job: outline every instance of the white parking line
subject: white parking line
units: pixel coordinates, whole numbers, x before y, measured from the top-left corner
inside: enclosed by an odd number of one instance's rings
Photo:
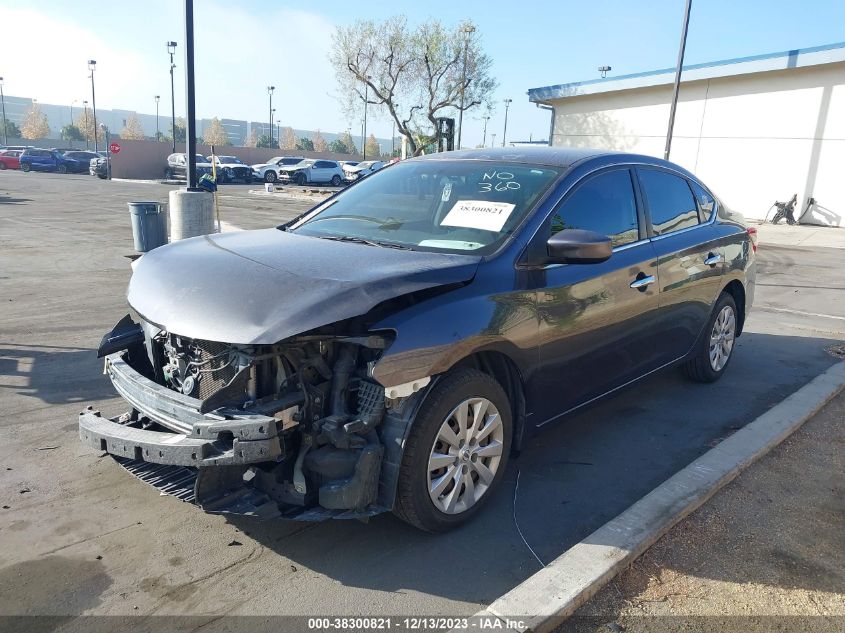
[[[784,308],[779,308],[762,305],[756,306],[756,308],[760,310],[784,313],[793,314],[803,316],[808,316],[832,319],[845,321],[845,317],[841,316],[832,315],[795,310]]]

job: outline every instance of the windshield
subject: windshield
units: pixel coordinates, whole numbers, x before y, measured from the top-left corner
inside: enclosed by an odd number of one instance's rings
[[[242,161],[238,158],[234,156],[217,156],[217,162],[224,164],[229,163],[242,164]]]
[[[377,172],[313,210],[288,228],[292,232],[316,237],[354,239],[415,249],[482,254],[493,252],[514,230],[560,173],[558,169],[541,166],[482,161],[440,160],[403,162]]]

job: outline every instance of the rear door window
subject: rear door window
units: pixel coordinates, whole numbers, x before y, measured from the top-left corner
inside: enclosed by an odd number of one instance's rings
[[[639,240],[637,209],[630,171],[626,169],[617,169],[591,177],[577,186],[575,190],[553,214],[550,229],[551,236],[562,229],[581,229],[593,231],[610,237],[614,247]]]
[[[699,221],[697,206],[686,179],[667,172],[653,169],[639,169],[638,174],[645,198],[650,211],[652,227],[656,235],[661,235],[698,225]]]

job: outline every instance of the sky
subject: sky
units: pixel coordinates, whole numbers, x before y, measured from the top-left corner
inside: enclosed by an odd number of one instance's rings
[[[501,143],[506,97],[513,100],[508,113],[508,140],[546,139],[550,115],[528,101],[526,91],[530,88],[598,78],[597,66],[611,65],[611,76],[675,66],[685,0],[594,0],[590,2],[562,0],[427,0],[290,2],[283,0],[195,0],[196,108],[198,118],[223,117],[261,121],[268,120],[268,84],[276,87],[272,103],[283,126],[337,132],[351,127],[354,135],[361,123],[346,120],[336,95],[335,75],[327,59],[334,28],[362,19],[379,19],[403,13],[412,25],[434,16],[451,25],[470,18],[477,24],[499,85],[494,97],[497,105],[489,122],[487,144],[495,132]],[[95,0],[0,0],[3,54],[0,58],[5,93],[60,105],[91,98],[86,60],[97,59],[96,92],[98,108],[118,108],[155,114],[154,94],[162,95],[162,113],[170,108],[169,61],[165,41],[177,40],[176,115],[184,114],[184,30],[180,0]],[[693,0],[685,62],[690,64],[833,43],[845,39],[845,0]],[[481,109],[464,116],[463,145],[472,147],[482,142],[483,124]],[[388,139],[392,132],[389,118],[369,119],[367,131]]]

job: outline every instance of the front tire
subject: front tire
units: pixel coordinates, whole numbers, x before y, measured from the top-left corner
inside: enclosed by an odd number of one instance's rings
[[[61,174],[66,174],[68,173],[68,169],[66,165],[59,165],[57,168],[58,173]]]
[[[5,163],[1,162],[0,163],[0,170],[5,170],[7,167]]]
[[[277,175],[276,175],[275,171],[268,169],[265,173],[264,177],[264,181],[267,183],[275,183],[277,179]]]
[[[28,163],[21,163],[20,168],[23,172],[29,172],[31,169],[31,165]]]
[[[714,382],[722,376],[728,365],[734,349],[738,326],[737,308],[733,296],[727,292],[723,292],[718,299],[705,329],[690,358],[682,367],[685,374],[688,378],[696,382],[709,383]]]
[[[510,403],[500,384],[490,376],[475,369],[466,368],[450,372],[431,389],[415,418],[404,451],[397,487],[397,500],[394,512],[398,517],[424,531],[441,532],[454,528],[468,521],[477,514],[499,486],[506,468],[512,439],[512,423]]]
[[[307,177],[303,172],[302,174],[301,172],[296,175],[295,180],[296,184],[299,186],[305,186],[307,183]]]

